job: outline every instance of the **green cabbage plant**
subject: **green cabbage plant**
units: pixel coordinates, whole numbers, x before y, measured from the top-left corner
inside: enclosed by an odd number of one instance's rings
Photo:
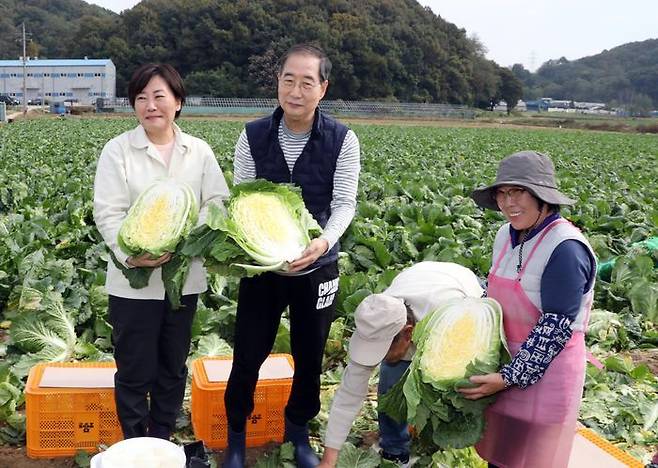
[[[412,336],[417,349],[410,366],[399,382],[382,397],[379,403],[379,409],[398,421],[406,420],[413,425],[421,443],[434,448],[461,448],[473,445],[481,438],[484,428],[484,409],[495,400],[495,395],[473,401],[466,399],[456,390],[460,387],[471,386],[468,377],[497,372],[503,362],[509,362],[509,357],[502,324],[502,308],[493,298],[466,298],[448,302],[429,314],[416,325]]]
[[[189,271],[190,261],[188,257],[178,254],[183,240],[197,223],[199,210],[195,194],[187,184],[171,179],[163,179],[155,182],[144,190],[130,208],[118,234],[118,244],[122,251],[130,256],[138,256],[148,252],[154,259],[168,252],[173,254],[170,260],[161,267],[162,278],[168,299],[174,309],[180,308],[180,296]],[[143,267],[135,268],[125,268],[111,252],[112,261],[122,272],[133,288],[139,289],[147,286],[154,268]]]
[[[122,224],[118,236],[118,242],[122,251],[131,256],[137,256],[146,252],[156,258],[168,252],[174,252],[180,240],[188,234],[196,224],[199,212],[195,195],[191,188],[187,184],[170,179],[156,181],[143,191],[130,208],[127,215]]]
[[[306,208],[298,188],[287,184],[275,184],[265,180],[259,179],[237,185],[232,188],[226,211],[216,206],[210,206],[206,225],[194,229],[185,243],[182,253],[189,256],[203,256],[209,271],[225,275],[244,276],[253,276],[266,271],[286,270],[289,263],[299,257],[312,239],[322,232],[321,228]]]

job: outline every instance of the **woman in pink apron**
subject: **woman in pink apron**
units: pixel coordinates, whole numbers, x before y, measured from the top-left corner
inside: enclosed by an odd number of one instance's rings
[[[477,399],[499,392],[497,400],[486,412],[487,424],[483,438],[476,445],[477,452],[492,466],[511,468],[558,468],[567,466],[575,433],[584,380],[586,357],[584,337],[592,301],[596,265],[593,250],[577,228],[559,216],[560,205],[570,205],[575,202],[557,190],[553,163],[547,156],[533,151],[524,151],[510,155],[500,162],[495,183],[475,190],[471,196],[479,206],[501,211],[508,222],[498,231],[494,245],[493,264],[488,279],[487,295],[502,305],[504,329],[513,359],[497,373],[471,377],[471,382],[479,386],[460,390],[466,398]]]

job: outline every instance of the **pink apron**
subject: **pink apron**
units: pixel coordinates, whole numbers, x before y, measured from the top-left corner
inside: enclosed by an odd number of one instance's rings
[[[477,452],[487,461],[502,468],[554,468],[567,467],[573,441],[584,381],[586,354],[583,332],[575,332],[566,346],[552,362],[539,382],[524,389],[513,386],[499,393],[497,401],[486,410],[486,427],[484,436],[476,445]],[[529,299],[521,285],[521,278],[536,249],[547,234],[560,220],[545,228],[515,279],[507,279],[496,275],[500,262],[509,248],[509,242],[500,254],[488,278],[488,296],[497,300],[502,306],[504,327],[511,355],[515,356],[540,318],[540,312]]]

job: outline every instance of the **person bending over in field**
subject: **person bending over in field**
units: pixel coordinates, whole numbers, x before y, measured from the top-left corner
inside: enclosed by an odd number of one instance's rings
[[[330,468],[336,465],[339,452],[347,437],[353,422],[367,396],[369,379],[376,366],[380,367],[378,395],[383,395],[400,379],[410,364],[415,351],[411,338],[415,324],[427,314],[446,302],[467,297],[481,298],[483,292],[477,278],[469,269],[453,263],[433,262],[421,262],[402,271],[384,292],[366,297],[355,310],[356,329],[350,340],[348,362],[331,407],[325,438],[325,451],[319,467]],[[378,413],[380,444],[383,458],[405,464],[410,460],[410,437],[406,422],[398,423],[383,413]]]

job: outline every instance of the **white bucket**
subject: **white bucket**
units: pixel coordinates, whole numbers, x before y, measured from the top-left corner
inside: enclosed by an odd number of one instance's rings
[[[147,466],[151,468],[185,468],[186,458],[183,448],[173,443],[163,439],[146,437],[126,439],[116,443],[106,450],[93,456],[90,462],[90,468],[142,468]],[[104,456],[106,460],[105,465],[103,461]]]

